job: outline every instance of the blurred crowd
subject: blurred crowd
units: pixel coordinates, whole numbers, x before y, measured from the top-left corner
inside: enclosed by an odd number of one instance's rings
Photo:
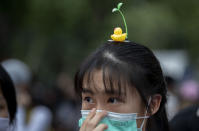
[[[170,124],[171,131],[195,131],[199,130],[199,124],[198,126],[199,118],[199,83],[197,79],[197,71],[198,69],[193,67],[190,62],[189,56],[188,55],[185,51],[181,50],[158,50],[160,51],[155,51],[155,53],[160,62],[161,65],[164,73],[168,91],[167,96],[167,111],[168,117]]]
[[[50,88],[45,85],[34,76],[27,64],[19,60],[15,59],[9,59],[2,62],[2,65],[8,73],[13,81],[16,89],[17,99],[18,104],[15,125],[16,129],[13,130],[18,131],[73,131],[77,130],[78,120],[80,116],[80,106],[78,98],[75,96],[75,92],[73,90],[73,82],[72,78],[62,71],[57,77],[56,83],[54,83]]]

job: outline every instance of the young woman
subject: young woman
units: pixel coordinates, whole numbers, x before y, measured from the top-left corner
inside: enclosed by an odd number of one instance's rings
[[[150,49],[142,45],[127,41],[121,42],[109,41],[99,48],[90,56],[85,60],[76,74],[75,79],[75,88],[82,100],[82,117],[79,122],[80,131],[137,131],[167,131],[169,130],[167,117],[165,109],[166,97],[167,90],[160,64]]]
[[[7,131],[9,129],[9,125],[12,124],[15,118],[16,111],[17,107],[16,96],[14,86],[9,76],[2,66],[0,64],[0,131]]]

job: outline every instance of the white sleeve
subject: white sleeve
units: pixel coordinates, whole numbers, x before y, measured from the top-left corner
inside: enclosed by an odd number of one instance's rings
[[[13,125],[13,130],[16,131],[26,131],[25,128],[26,128],[25,125],[25,120],[26,112],[24,108],[22,107],[18,107],[16,115],[16,118],[15,125]]]
[[[26,131],[47,131],[49,128],[51,124],[52,118],[52,114],[51,112],[47,107],[43,106],[38,106],[36,107],[32,110],[32,111],[31,115],[30,120],[27,126]]]

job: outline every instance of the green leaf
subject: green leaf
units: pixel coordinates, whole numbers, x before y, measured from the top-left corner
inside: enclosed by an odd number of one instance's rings
[[[118,9],[120,9],[123,4],[124,3],[119,3],[117,6]]]
[[[113,8],[112,12],[115,12],[119,10],[117,8]]]

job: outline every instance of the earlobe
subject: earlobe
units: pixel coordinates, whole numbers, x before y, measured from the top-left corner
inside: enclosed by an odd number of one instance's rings
[[[154,115],[159,109],[162,98],[163,97],[159,94],[155,94],[157,95],[152,96],[152,101],[151,99],[150,107],[151,115]]]

